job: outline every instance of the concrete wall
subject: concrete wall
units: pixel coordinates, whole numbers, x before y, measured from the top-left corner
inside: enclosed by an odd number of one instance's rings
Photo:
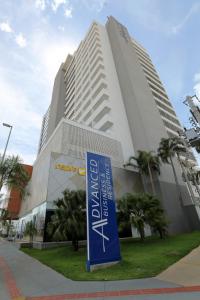
[[[21,208],[19,216],[21,217],[32,211],[32,209],[46,201],[48,184],[49,173],[50,161],[50,157],[51,151],[56,151],[61,152],[62,136],[62,124],[56,131],[55,135],[50,139],[43,150],[41,151],[36,160],[33,167],[32,177],[26,190],[27,194],[25,198],[22,202]]]
[[[47,201],[47,209],[53,209],[54,207],[53,202],[62,196],[62,192],[67,188],[73,190],[81,189],[85,190],[86,183],[85,182],[85,176],[80,175],[79,168],[85,168],[85,160],[76,158],[70,157],[66,155],[57,153],[52,153],[51,155],[48,186]],[[139,173],[126,170],[121,168],[113,167],[113,180],[115,192],[115,198],[118,199],[128,192],[139,192],[143,191],[142,182]],[[65,165],[65,170],[61,168],[57,168],[58,165]]]
[[[101,134],[93,129],[75,123],[75,122],[62,119],[48,141],[44,148],[38,156],[34,164],[31,180],[27,188],[27,196],[22,203],[19,216],[21,217],[32,211],[32,209],[48,200],[47,194],[51,193],[52,186],[51,182],[54,175],[54,179],[58,184],[58,186],[62,185],[58,170],[50,174],[50,170],[52,170],[53,159],[56,160],[61,154],[66,155],[71,158],[71,164],[76,162],[77,159],[84,159],[86,151],[90,151],[110,156],[112,160],[112,164],[115,166],[121,166],[123,163],[123,157],[121,145],[118,141],[113,139],[105,134]],[[75,188],[74,184],[68,185],[71,189]],[[54,156],[50,156],[52,152],[55,152]]]
[[[131,44],[131,38],[126,28],[115,20],[113,17],[109,17],[106,27],[108,34],[117,73],[128,120],[134,149],[137,153],[138,150],[157,151],[158,146],[161,138],[169,138],[159,113],[149,86],[134,49]],[[179,202],[179,199],[171,166],[169,165],[161,165],[161,177],[154,176],[155,183],[157,192],[160,196],[164,207],[170,221],[170,232],[175,233],[190,230],[190,225],[189,220]],[[192,204],[189,194],[182,180],[180,166],[175,158],[174,162],[178,178],[181,187],[184,200],[184,204]],[[147,179],[146,185],[149,189],[149,183]]]
[[[121,143],[118,140],[114,139],[107,134],[100,132],[84,125],[73,122],[68,120],[63,122],[63,129],[62,146],[61,153],[66,154],[71,157],[81,158],[85,158],[86,151],[88,151],[101,154],[106,155],[110,157],[114,166],[123,166],[123,156]]]
[[[134,155],[134,150],[129,126],[125,108],[124,105],[118,78],[114,62],[107,32],[104,26],[98,24],[101,40],[101,47],[103,54],[104,64],[106,77],[106,81],[108,85],[109,103],[110,101],[111,109],[110,114],[114,125],[110,135],[121,142],[123,153],[125,163],[129,158],[129,157]]]
[[[63,196],[62,193],[66,188],[73,190],[81,189],[85,190],[85,176],[81,176],[78,170],[80,168],[85,168],[85,160],[71,157],[63,154],[55,153],[51,153],[48,188],[47,199],[47,209],[54,209],[54,201]],[[164,209],[169,222],[168,230],[171,235],[180,232],[186,232],[191,230],[200,228],[199,217],[197,216],[195,206],[191,205],[187,205],[186,199],[184,198],[186,186],[181,187],[184,203],[184,207],[179,198],[178,192],[175,184],[167,182],[155,181],[158,196],[160,199],[164,199],[163,204]],[[146,192],[151,192],[151,187],[148,181],[145,182],[144,178],[142,179],[139,173],[112,166],[113,176],[113,180],[116,200],[120,199],[125,193],[142,192],[144,191],[144,184]],[[65,166],[65,170],[55,167],[58,165]]]
[[[157,109],[155,102],[147,81],[136,54],[131,44],[131,39],[127,30],[124,26],[118,23],[114,18],[110,17],[106,25],[116,69],[118,76],[122,95],[131,133],[134,148],[136,151],[141,149],[152,150],[157,149],[161,137],[168,137],[162,121]]]
[[[60,121],[64,116],[65,104],[65,90],[64,75],[65,71],[64,64],[61,64],[61,65],[56,76],[54,83],[52,97],[50,108],[47,135],[47,140],[51,135],[56,127]]]

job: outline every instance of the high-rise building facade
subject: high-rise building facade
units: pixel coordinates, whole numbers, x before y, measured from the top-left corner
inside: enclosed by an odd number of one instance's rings
[[[149,87],[152,93],[154,100],[159,112],[168,135],[170,137],[179,136],[178,131],[182,130],[180,123],[173,108],[171,103],[163,86],[152,62],[146,50],[134,40],[132,38],[129,43],[133,45],[134,51],[137,56],[139,62],[143,72],[149,85]]]
[[[126,158],[133,154],[134,152],[130,131],[121,93],[111,49],[106,28],[95,22],[92,25],[85,38],[80,44],[73,56],[68,56],[65,63],[66,72],[63,74],[65,83],[65,96],[63,100],[65,103],[65,107],[60,116],[76,122],[108,134],[112,137],[120,140],[123,147],[124,154]],[[51,107],[53,104],[55,112],[55,98],[53,93]],[[52,127],[51,134],[56,126],[53,129],[51,117],[49,120],[49,127]],[[55,84],[58,79],[56,77]]]
[[[145,97],[144,108],[141,109],[142,119],[144,119],[145,111],[148,111],[148,107],[153,106],[154,114],[156,118],[154,121],[160,129],[162,127],[162,133],[156,134],[158,138],[166,136],[178,136],[178,131],[183,130],[170,101],[151,60],[146,50],[130,36],[126,28],[115,20],[113,17],[109,17],[106,26],[101,25],[95,22],[91,26],[85,38],[80,44],[74,55],[68,55],[65,63],[61,65],[55,80],[51,105],[44,117],[44,124],[41,136],[45,136],[46,143],[62,117],[77,122],[106,133],[120,141],[122,145],[125,160],[134,153],[135,148],[131,134],[130,122],[132,110],[128,111],[126,101],[127,95],[122,95],[123,91],[126,86],[122,87],[122,83],[125,79],[128,86],[128,70],[133,66],[131,79],[137,76],[138,87],[141,91],[135,98],[140,97],[140,93],[148,89],[148,93]],[[126,46],[127,56],[131,63],[123,64],[123,68],[118,67],[126,56],[122,53],[120,54],[120,48],[113,44],[113,39],[115,44],[118,41]],[[146,118],[143,123],[139,122],[135,126],[136,120],[133,119],[134,127],[140,126],[148,127]],[[137,101],[133,100],[135,96],[131,95],[127,97],[132,99],[132,105],[136,112]],[[48,115],[48,134],[43,133],[46,129],[46,122]],[[124,74],[122,70],[125,69],[125,64],[127,69]],[[112,37],[117,34],[117,39]],[[38,150],[41,150],[41,142]],[[140,135],[141,128],[138,132]],[[142,105],[142,98],[140,102]]]
[[[175,137],[182,128],[170,101],[151,60],[146,50],[128,34],[128,30],[113,17],[109,17],[105,26],[94,21],[87,34],[73,55],[68,55],[66,61],[61,65],[55,80],[50,107],[44,117],[37,160],[34,165],[32,179],[29,186],[31,198],[22,205],[21,218],[28,212],[39,211],[40,206],[48,211],[53,209],[53,201],[60,196],[65,188],[85,188],[84,179],[77,170],[84,168],[84,160],[85,152],[89,151],[107,155],[111,157],[113,165],[116,197],[120,197],[126,192],[151,191],[151,186],[148,178],[143,178],[134,170],[124,170],[123,165],[131,156],[136,155],[138,150],[157,151],[161,138]],[[187,231],[193,228],[199,228],[200,208],[197,204],[198,197],[189,189],[183,181],[181,168],[176,158],[173,159],[180,187],[182,202],[175,182],[171,166],[162,164],[160,177],[153,173],[153,178],[157,194],[161,200],[170,222],[169,231],[173,233]],[[192,154],[188,153],[191,163],[195,163]]]
[[[49,124],[49,116],[50,106],[43,117],[41,131],[39,142],[38,153],[42,151],[48,139],[47,133]]]

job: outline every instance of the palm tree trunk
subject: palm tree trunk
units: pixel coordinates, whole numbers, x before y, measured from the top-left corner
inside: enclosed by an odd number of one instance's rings
[[[179,155],[179,153],[177,153],[177,157],[183,173],[185,178],[186,178],[186,182],[192,199],[193,204],[195,202],[194,199],[194,193],[191,186],[189,181],[188,178],[187,173],[186,175],[185,170],[181,162]]]
[[[186,176],[186,182],[191,196],[193,204],[194,202],[195,204],[195,196],[193,190],[191,186],[191,184],[187,177],[187,174]],[[185,171],[183,171],[183,172],[185,176]],[[182,170],[184,169],[183,167]]]
[[[143,242],[145,238],[145,234],[144,227],[141,225],[139,225],[138,228],[140,234],[140,238],[142,242]]]
[[[7,227],[7,236],[9,236],[11,225],[11,220],[8,220]]]
[[[198,184],[196,180],[194,180],[196,189],[199,196],[200,198],[200,190]]]
[[[73,244],[74,251],[78,251],[79,247],[78,242],[78,240],[74,239],[72,241],[72,246]]]
[[[164,233],[162,229],[161,227],[160,229],[159,225],[157,229],[161,240],[162,239],[164,238]]]
[[[199,206],[200,196],[200,190],[197,182],[195,178],[194,178],[192,182],[193,182],[192,185],[195,186],[196,190],[196,191],[198,194],[198,204]],[[195,194],[194,197],[194,203],[196,206],[197,202],[196,200],[195,202]]]
[[[9,229],[10,231],[9,227],[9,223],[5,224],[7,225],[6,231],[6,235],[8,238],[9,234]]]
[[[163,233],[161,229],[158,229],[159,235],[161,240],[162,238],[163,240]]]
[[[173,172],[176,185],[179,196],[179,199],[182,206],[183,206],[183,202],[182,198],[181,191],[178,180],[177,176],[173,162],[171,155],[169,158],[170,158],[170,162],[172,167]]]
[[[30,234],[30,243],[33,243],[33,236],[34,235]]]
[[[148,170],[151,184],[152,190],[152,194],[155,195],[155,188],[153,180],[153,178],[151,170],[149,163],[148,164]]]
[[[1,175],[0,178],[0,192],[3,186],[3,175]]]

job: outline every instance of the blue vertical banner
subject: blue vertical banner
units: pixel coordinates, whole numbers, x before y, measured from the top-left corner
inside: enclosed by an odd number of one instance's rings
[[[109,157],[104,156],[88,152],[86,154],[86,193],[87,197],[86,201],[87,213],[87,270],[90,271],[94,266],[113,262],[117,262],[121,260],[116,215],[116,211],[114,195],[112,173],[111,161]]]

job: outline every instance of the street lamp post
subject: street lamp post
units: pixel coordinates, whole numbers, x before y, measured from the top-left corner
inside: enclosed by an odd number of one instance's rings
[[[2,157],[1,164],[4,162],[6,152],[10,137],[13,126],[9,125],[10,124],[3,123],[3,126],[10,128],[9,134],[7,140],[3,155]]]
[[[9,133],[6,144],[2,158],[0,164],[4,165],[3,164],[5,158],[6,152],[10,137],[12,129],[12,126],[8,124],[4,123],[3,122],[3,126],[10,128]],[[3,184],[3,175],[1,175],[0,178],[0,192]]]

